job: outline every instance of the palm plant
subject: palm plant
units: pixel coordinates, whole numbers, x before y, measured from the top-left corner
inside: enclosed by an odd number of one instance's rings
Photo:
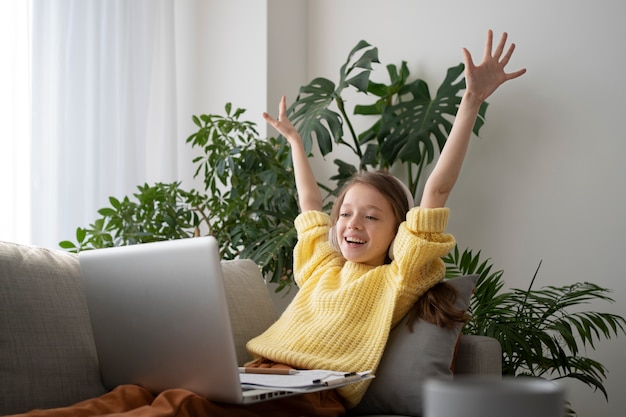
[[[614,314],[591,311],[581,311],[577,308],[592,301],[613,302],[609,290],[587,281],[559,287],[548,286],[537,289],[533,288],[541,262],[527,289],[511,289],[504,292],[503,271],[493,271],[493,265],[487,260],[481,260],[479,251],[475,256],[470,249],[460,253],[457,247],[445,259],[448,278],[466,274],[476,274],[480,276],[470,307],[471,319],[464,328],[464,333],[494,337],[499,341],[502,347],[503,374],[515,376],[529,375],[551,379],[571,378],[582,382],[595,390],[600,390],[608,402],[608,395],[604,385],[608,371],[602,364],[584,355],[586,347],[594,348],[598,341],[611,338],[626,333],[626,319]]]

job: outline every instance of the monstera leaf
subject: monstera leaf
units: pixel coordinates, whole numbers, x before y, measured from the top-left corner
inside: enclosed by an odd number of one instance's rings
[[[378,142],[381,155],[385,164],[390,166],[398,160],[414,164],[431,163],[436,155],[435,144],[441,152],[452,127],[452,119],[456,114],[461,101],[462,91],[465,87],[465,81],[462,77],[464,65],[460,64],[448,69],[446,77],[439,88],[435,97],[431,98],[428,86],[424,81],[418,79],[397,89],[397,102],[385,106],[382,110],[382,115],[379,125],[372,128],[377,131],[375,138]],[[480,109],[478,118],[474,128],[474,133],[478,135],[480,127],[483,126],[487,103],[483,103]]]
[[[301,87],[297,98],[287,111],[291,121],[296,126],[303,140],[306,152],[310,153],[316,140],[321,154],[326,155],[333,150],[333,142],[343,144],[351,147],[353,151],[358,152],[356,148],[344,141],[343,134],[343,124],[346,117],[341,94],[344,89],[353,85],[357,90],[365,92],[368,86],[370,74],[372,70],[372,63],[378,63],[378,49],[361,40],[351,51],[347,60],[340,70],[340,78],[337,84],[325,78],[316,78],[306,85]],[[328,108],[335,101],[341,114]]]

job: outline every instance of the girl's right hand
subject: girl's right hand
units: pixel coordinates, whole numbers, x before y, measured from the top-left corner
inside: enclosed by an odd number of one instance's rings
[[[279,115],[277,120],[271,117],[267,112],[263,112],[262,116],[266,121],[269,124],[273,127],[291,143],[296,140],[301,142],[301,139],[296,129],[292,124],[288,118],[286,114],[286,98],[283,94],[279,103]]]
[[[323,207],[323,203],[322,196],[311,168],[301,138],[299,134],[286,115],[286,97],[282,95],[279,105],[279,113],[278,120],[274,119],[265,112],[263,114],[263,118],[282,135],[287,139],[291,146],[291,150],[296,184],[301,212],[313,210],[321,211]]]

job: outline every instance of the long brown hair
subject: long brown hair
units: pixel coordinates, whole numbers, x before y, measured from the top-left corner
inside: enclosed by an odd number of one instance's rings
[[[452,328],[461,323],[465,323],[470,319],[470,315],[466,310],[462,310],[455,307],[455,303],[458,297],[458,290],[444,281],[442,281],[432,287],[418,299],[410,311],[408,317],[407,326],[412,333],[414,323],[419,319],[439,326],[445,328]]]

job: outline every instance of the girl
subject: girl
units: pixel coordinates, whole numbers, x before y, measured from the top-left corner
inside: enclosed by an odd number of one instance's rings
[[[335,203],[330,217],[322,211],[322,197],[313,174],[299,134],[286,116],[286,98],[280,99],[278,120],[264,113],[265,120],[286,138],[291,146],[301,213],[295,221],[299,241],[294,251],[294,276],[300,290],[278,321],[265,332],[248,343],[249,352],[267,360],[303,369],[321,368],[349,372],[354,371],[375,370],[382,355],[390,330],[409,310],[419,297],[442,280],[446,269],[441,259],[455,244],[454,237],[445,233],[449,211],[444,206],[459,175],[480,105],[504,82],[525,74],[525,68],[508,74],[504,70],[515,48],[512,43],[505,53],[507,34],[503,34],[496,48],[492,51],[493,32],[489,30],[482,64],[475,66],[469,52],[464,48],[466,89],[447,142],[432,173],[426,183],[420,206],[409,209],[412,203],[397,180],[386,172],[364,173],[356,176],[344,189]],[[350,384],[337,390],[347,409],[359,403],[369,382]],[[395,258],[392,262],[390,247]]]

